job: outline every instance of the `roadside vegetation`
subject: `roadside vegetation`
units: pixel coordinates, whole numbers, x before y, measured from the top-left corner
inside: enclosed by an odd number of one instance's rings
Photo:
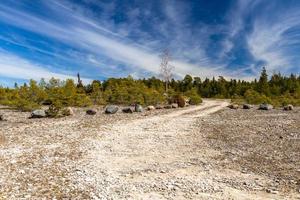
[[[31,79],[30,82],[19,87],[16,83],[14,88],[8,88],[0,87],[0,104],[9,106],[22,111],[30,111],[38,108],[44,105],[52,106],[53,110],[69,106],[76,107],[85,107],[93,105],[103,105],[110,104],[127,105],[136,103],[144,105],[153,105],[177,102],[183,101],[184,98],[189,100],[190,104],[198,104],[202,102],[201,97],[210,98],[231,98],[234,103],[248,103],[253,104],[270,103],[276,106],[280,106],[288,104],[300,105],[300,76],[297,77],[292,74],[288,77],[277,74],[273,74],[269,80],[265,69],[263,69],[260,78],[251,82],[236,80],[226,80],[222,77],[202,80],[198,77],[194,77],[187,75],[181,80],[167,80],[167,82],[154,77],[147,79],[140,79],[136,80],[131,77],[123,78],[110,78],[101,82],[96,80],[89,84],[83,85],[79,76],[77,84],[71,79],[64,81],[53,78],[46,82],[43,78],[39,83]]]

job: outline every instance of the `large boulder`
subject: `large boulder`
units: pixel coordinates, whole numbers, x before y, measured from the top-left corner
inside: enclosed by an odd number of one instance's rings
[[[119,109],[119,107],[114,105],[110,105],[106,107],[105,112],[107,114],[115,114]]]
[[[252,107],[252,105],[248,104],[243,104],[243,109],[251,109]]]
[[[69,107],[62,109],[62,111],[61,112],[63,116],[69,116],[74,115],[74,112],[72,108],[70,107]]]
[[[41,109],[36,110],[32,111],[30,118],[43,118],[47,116],[45,111]]]
[[[239,107],[239,105],[237,104],[232,104],[228,106],[230,109],[238,109]]]
[[[90,109],[86,111],[86,114],[89,115],[94,115],[98,112],[97,111],[93,109]]]
[[[122,112],[127,113],[133,113],[134,111],[135,110],[131,107],[126,107],[122,109]]]
[[[178,108],[178,104],[177,103],[173,103],[171,104],[172,108]]]
[[[294,109],[293,105],[289,104],[285,106],[284,107],[283,109],[287,111],[293,110]]]
[[[135,112],[143,112],[143,108],[140,104],[136,104],[135,107]]]
[[[155,107],[151,105],[147,107],[147,110],[152,111],[150,110],[155,110]]]
[[[264,104],[260,104],[259,109],[260,110],[269,110],[273,109],[273,106],[270,104],[262,103]]]

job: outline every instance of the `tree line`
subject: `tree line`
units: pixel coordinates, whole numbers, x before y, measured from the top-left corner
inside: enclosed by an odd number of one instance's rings
[[[201,97],[210,98],[231,98],[233,101],[241,103],[245,102],[253,104],[266,103],[271,103],[276,106],[279,106],[287,104],[300,105],[300,77],[293,74],[289,76],[284,76],[279,73],[275,73],[269,79],[264,67],[258,80],[248,81],[232,79],[228,80],[221,76],[210,79],[207,78],[203,80],[199,77],[194,77],[187,75],[181,80],[172,79],[167,82],[155,77],[144,79],[134,79],[130,76],[126,78],[112,78],[102,81],[94,80],[92,83],[84,85],[79,78],[76,83],[71,79],[63,81],[53,78],[48,81],[42,79],[38,82],[31,80],[26,84],[19,86],[16,83],[14,88],[5,88],[0,86],[0,104],[9,106],[18,110],[27,111],[38,108],[43,105],[52,105],[59,108],[69,106],[81,107],[93,105],[99,105],[114,104],[127,105],[136,103],[144,105],[152,105],[169,103],[183,97],[189,99],[191,104],[198,104],[202,102]]]

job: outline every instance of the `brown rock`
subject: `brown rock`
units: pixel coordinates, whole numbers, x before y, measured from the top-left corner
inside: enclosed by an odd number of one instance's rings
[[[238,109],[239,107],[239,105],[237,104],[232,104],[228,106],[230,109]]]

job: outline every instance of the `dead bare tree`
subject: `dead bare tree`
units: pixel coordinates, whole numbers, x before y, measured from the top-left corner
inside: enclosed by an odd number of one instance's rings
[[[168,50],[164,50],[161,56],[160,73],[161,76],[165,82],[165,90],[167,93],[168,89],[168,85],[173,75],[174,65],[173,67],[170,63],[171,59],[171,56]]]

